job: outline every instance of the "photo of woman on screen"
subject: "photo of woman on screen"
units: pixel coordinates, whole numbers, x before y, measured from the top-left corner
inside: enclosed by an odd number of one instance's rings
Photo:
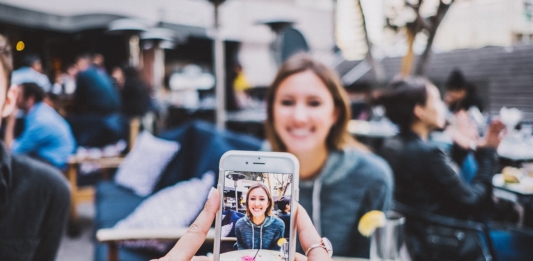
[[[258,183],[249,188],[246,198],[246,216],[240,219],[236,222],[235,229],[238,250],[251,249],[262,249],[279,250],[280,248],[277,243],[279,239],[283,237],[286,228],[284,222],[280,219],[274,216],[272,212],[273,206],[273,198],[268,188],[264,184]]]

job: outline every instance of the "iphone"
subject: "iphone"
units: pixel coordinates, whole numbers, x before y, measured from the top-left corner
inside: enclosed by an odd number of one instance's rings
[[[222,156],[220,162],[218,188],[221,194],[220,209],[216,217],[216,228],[214,252],[215,261],[294,261],[296,230],[294,215],[297,209],[298,193],[299,162],[291,153],[273,152],[243,151],[229,151]]]

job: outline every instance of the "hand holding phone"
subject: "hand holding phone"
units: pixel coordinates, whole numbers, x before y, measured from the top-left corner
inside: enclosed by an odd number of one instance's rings
[[[167,254],[163,257],[154,261],[212,261],[212,257],[200,256],[193,256],[204,242],[213,221],[220,205],[220,195],[219,191],[213,188],[210,192],[209,196],[203,210],[191,226],[187,232]],[[320,241],[320,237],[313,225],[309,216],[303,207],[298,204],[295,216],[295,223],[301,244],[303,249],[307,249],[312,245]],[[307,258],[299,253],[295,255],[296,261],[326,261],[331,260],[326,251],[312,251]]]
[[[220,209],[217,214],[214,256],[216,261],[255,260],[294,260],[296,233],[294,223],[295,210],[290,206],[296,206],[298,199],[298,181],[299,165],[297,159],[289,153],[246,151],[229,151],[223,155],[220,161],[219,185],[221,196]]]

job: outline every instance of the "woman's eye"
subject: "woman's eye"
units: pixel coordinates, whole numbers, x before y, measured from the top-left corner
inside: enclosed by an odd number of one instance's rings
[[[281,103],[283,106],[290,106],[294,104],[295,103],[291,100],[282,100]]]
[[[316,107],[321,105],[321,102],[319,101],[310,101],[309,100],[308,105],[312,107]]]

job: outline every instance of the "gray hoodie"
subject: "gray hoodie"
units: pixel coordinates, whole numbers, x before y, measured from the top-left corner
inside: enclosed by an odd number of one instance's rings
[[[391,203],[393,192],[393,182],[391,170],[387,163],[381,158],[371,153],[364,152],[351,148],[338,151],[330,151],[326,163],[318,176],[313,180],[300,180],[300,203],[310,215],[319,233],[330,240],[333,246],[335,256],[352,256],[368,258],[369,254],[370,240],[358,233],[358,224],[361,216],[372,210],[387,210]],[[298,242],[298,251],[304,253]]]
[[[246,215],[236,222],[235,227],[235,232],[237,240],[237,246],[238,250],[249,249],[262,249],[279,250],[280,248],[277,243],[278,239],[283,238],[285,226],[281,219],[271,216],[267,216],[263,223],[259,226],[254,224]]]

